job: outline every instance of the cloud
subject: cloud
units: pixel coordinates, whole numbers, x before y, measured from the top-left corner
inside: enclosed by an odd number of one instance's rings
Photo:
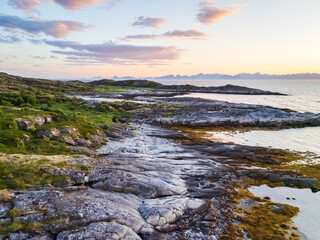
[[[198,21],[207,25],[211,25],[217,22],[218,20],[228,16],[239,10],[237,8],[231,7],[226,9],[222,9],[217,7],[215,7],[213,3],[208,1],[204,1],[200,3],[200,10],[197,16]]]
[[[135,26],[144,27],[154,27],[156,28],[165,23],[166,21],[165,19],[159,18],[145,17],[141,16],[136,19],[136,21],[131,25]]]
[[[90,7],[101,4],[104,4],[103,8],[112,8],[119,0],[47,0],[48,3],[48,1],[53,2],[65,8],[65,9],[76,10],[83,8]],[[29,14],[35,11],[38,6],[39,6],[41,1],[39,0],[8,0],[8,4],[14,8],[23,10],[25,13]]]
[[[78,9],[82,8],[89,7],[103,3],[103,1],[101,0],[52,0],[56,3],[67,9],[77,10]]]
[[[107,0],[101,8],[104,9],[109,9],[114,7],[120,0]]]
[[[112,42],[108,42],[100,44],[82,44],[77,42],[69,41],[53,41],[43,40],[42,42],[48,45],[62,49],[64,50],[56,50],[51,53],[63,55],[67,56],[66,60],[70,62],[95,63],[127,64],[134,64],[138,62],[148,64],[162,64],[170,60],[174,60],[178,58],[182,50],[176,48],[172,46],[144,46],[126,45],[122,45],[116,44]]]
[[[30,56],[31,58],[43,60],[47,58],[46,57],[38,56]]]
[[[124,40],[137,39],[150,39],[169,38],[181,38],[197,40],[202,40],[207,39],[205,38],[209,36],[206,34],[197,30],[188,30],[184,31],[178,30],[174,30],[158,35],[143,34],[139,35],[129,35],[124,38]]]
[[[29,14],[36,10],[36,9],[40,4],[40,0],[8,0],[8,4],[13,7],[17,9],[22,9],[25,13]]]
[[[20,39],[20,38],[12,36],[1,36],[0,34],[0,43],[15,43],[23,41]]]
[[[0,15],[0,27],[3,27],[7,31],[21,31],[32,35],[41,33],[58,38],[66,37],[69,33],[76,31],[83,31],[87,30],[90,26],[84,26],[81,22],[67,21],[45,21],[25,20],[16,16]]]

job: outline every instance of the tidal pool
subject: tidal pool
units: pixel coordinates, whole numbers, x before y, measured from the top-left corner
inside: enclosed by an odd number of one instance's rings
[[[294,224],[298,227],[298,231],[303,238],[309,240],[320,240],[320,192],[316,193],[312,193],[310,189],[298,189],[286,187],[281,187],[271,188],[265,185],[256,187],[252,187],[248,189],[251,192],[256,196],[261,197],[271,197],[272,202],[286,204],[293,206],[298,207],[300,210],[299,214],[295,217],[293,219]]]

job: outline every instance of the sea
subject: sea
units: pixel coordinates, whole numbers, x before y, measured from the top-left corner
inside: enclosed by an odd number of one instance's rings
[[[228,84],[243,86],[287,94],[289,96],[263,95],[243,95],[223,94],[193,93],[182,96],[185,97],[193,97],[231,102],[263,105],[294,110],[300,112],[305,112],[320,113],[320,80],[263,80],[258,80],[162,80],[157,82],[168,85],[177,84],[189,84],[199,86],[222,86]],[[232,134],[226,132],[212,133],[212,138],[227,142],[257,146],[262,146],[269,147],[292,150],[302,152],[310,152],[320,155],[320,127],[308,127],[306,128],[300,128],[286,129],[278,131],[260,131],[240,132]]]

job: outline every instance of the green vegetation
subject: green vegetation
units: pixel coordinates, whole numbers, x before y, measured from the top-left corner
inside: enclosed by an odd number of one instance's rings
[[[17,189],[25,189],[29,187],[47,184],[55,182],[64,181],[70,181],[68,177],[64,176],[56,176],[52,174],[48,174],[41,169],[46,166],[49,166],[53,168],[62,166],[77,169],[82,167],[79,166],[69,165],[65,163],[51,163],[47,161],[43,161],[41,160],[37,161],[33,161],[22,162],[20,161],[0,161],[0,189],[10,189],[8,190]]]
[[[143,81],[136,86],[136,82],[129,81],[125,81],[126,86],[121,86],[124,82],[116,83],[120,86],[95,85],[76,81],[54,81],[39,79],[24,78],[10,75],[4,73],[0,73],[0,152],[8,153],[41,154],[69,154],[69,151],[65,143],[49,140],[40,139],[36,135],[36,131],[41,130],[47,130],[55,128],[68,127],[76,128],[81,138],[89,139],[91,135],[96,134],[98,130],[102,131],[107,129],[129,110],[138,107],[125,103],[109,104],[105,103],[98,107],[87,107],[83,101],[73,98],[66,97],[64,94],[95,92],[116,92],[125,91],[129,88],[144,86],[148,87],[156,85],[153,82]],[[19,129],[15,119],[21,119],[33,122],[34,117],[48,116],[52,118],[52,122],[41,126],[36,125],[27,131]],[[111,79],[105,81],[115,83]],[[24,140],[28,137],[28,141]]]
[[[125,80],[117,81],[106,79],[102,80],[101,80],[90,82],[91,85],[98,86],[116,86],[120,87],[137,88],[150,88],[152,89],[157,88],[162,85],[161,84],[157,82],[146,80]]]
[[[42,79],[26,78],[15,76],[9,75],[5,73],[0,73],[0,93],[19,93],[23,90],[37,96],[38,96],[40,92],[42,96],[44,92],[45,93],[50,94],[58,93],[56,94],[67,93],[72,93],[76,92],[78,93],[93,92],[93,86],[89,84],[78,81],[54,81]]]
[[[33,158],[25,154],[45,156],[56,155],[68,155],[72,154],[63,137],[68,137],[74,140],[80,138],[92,140],[92,135],[100,133],[111,128],[113,124],[117,124],[118,120],[130,110],[141,108],[140,104],[124,102],[114,103],[103,103],[92,106],[88,105],[85,101],[65,96],[68,94],[94,92],[115,92],[126,91],[128,87],[124,86],[96,86],[78,81],[64,82],[25,78],[13,76],[0,72],[0,189],[25,189],[29,187],[71,180],[65,176],[58,176],[42,169],[69,168],[82,171],[89,171],[89,166],[69,165],[63,157],[58,161],[45,159]],[[39,131],[62,129],[75,129],[75,133],[65,134],[60,133],[61,138],[43,137],[39,136]],[[11,231],[22,230],[29,226],[14,221],[10,226],[5,227]],[[4,200],[10,198],[10,194],[4,190],[0,192],[0,199]],[[21,120],[25,126],[21,128]],[[0,229],[0,233],[5,230]],[[1,155],[1,153],[10,155]]]
[[[243,187],[243,183],[237,183],[234,187],[232,195],[232,201],[236,207],[235,213],[230,215],[234,220],[239,221],[239,225],[233,225],[229,227],[228,238],[225,239],[238,239],[245,231],[250,239],[261,240],[272,240],[270,239],[289,240],[300,239],[298,234],[296,232],[296,228],[292,223],[292,218],[298,214],[299,209],[290,205],[274,203],[268,197],[262,198],[254,196],[253,194]],[[240,199],[253,199],[249,205],[240,205]],[[245,182],[245,186],[249,183]]]
[[[105,93],[114,92],[126,92],[127,90],[127,88],[126,87],[116,86],[111,86],[97,85],[96,87],[95,85],[95,90],[99,92]]]
[[[29,222],[13,221],[11,224],[7,225],[0,225],[0,234],[6,234],[14,232],[22,231],[23,232],[29,232],[33,231],[40,230],[42,229],[35,223]]]
[[[259,240],[267,240],[271,239],[286,240],[288,232],[289,227],[286,223],[290,222],[292,217],[294,217],[299,212],[298,208],[287,205],[283,205],[271,203],[267,202],[269,203],[260,204],[252,206],[251,209],[242,209],[243,216],[240,216],[239,219],[241,221],[240,228],[248,233],[248,237],[252,239]],[[273,210],[276,206],[280,210]]]

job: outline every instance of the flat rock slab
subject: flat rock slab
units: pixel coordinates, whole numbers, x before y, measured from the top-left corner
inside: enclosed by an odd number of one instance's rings
[[[86,240],[90,239],[95,240],[120,240],[124,239],[137,240],[141,240],[141,238],[131,229],[123,225],[113,222],[102,222],[98,223],[93,223],[86,227],[71,231],[67,231],[59,233],[56,240]]]
[[[191,218],[194,213],[202,213],[207,210],[209,206],[207,201],[199,199],[197,199],[181,196],[173,196],[164,198],[152,199],[144,200],[142,205],[139,207],[139,211],[146,221],[160,231],[164,231],[168,230],[172,228],[172,223],[174,223],[182,217],[190,215]]]

